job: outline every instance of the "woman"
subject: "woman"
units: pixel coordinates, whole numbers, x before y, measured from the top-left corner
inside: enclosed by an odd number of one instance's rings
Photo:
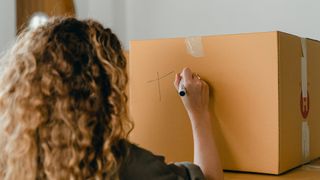
[[[102,25],[92,20],[79,21],[74,18],[56,18],[51,20],[46,24],[34,30],[27,30],[20,35],[15,45],[2,59],[8,63],[1,77],[0,87],[0,179],[126,179],[180,179],[203,178],[201,171],[196,165],[186,163],[165,165],[162,157],[156,156],[150,152],[130,143],[127,139],[128,135],[132,128],[132,122],[128,119],[126,106],[127,98],[125,93],[127,82],[126,61],[117,37],[108,29],[104,29]],[[176,76],[175,87],[183,77],[188,95],[182,99],[192,121],[195,143],[195,162],[208,178],[222,178],[222,173],[211,132],[209,127],[210,119],[208,111],[208,87],[205,82],[192,76],[192,72],[185,68],[181,74]]]

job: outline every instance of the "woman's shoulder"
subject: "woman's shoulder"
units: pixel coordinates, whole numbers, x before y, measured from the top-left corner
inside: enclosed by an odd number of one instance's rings
[[[163,156],[156,155],[152,153],[152,152],[141,147],[136,144],[131,143],[127,141],[128,152],[129,152],[127,157],[123,163],[120,171],[120,175],[121,179],[148,179],[171,180],[182,179],[203,179],[203,175],[199,167],[191,163],[184,162],[182,163],[166,164]]]

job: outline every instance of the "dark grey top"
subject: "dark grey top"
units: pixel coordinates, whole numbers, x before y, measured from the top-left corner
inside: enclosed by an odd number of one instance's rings
[[[200,168],[194,164],[187,162],[183,162],[171,164],[166,164],[163,156],[157,156],[149,151],[139,147],[133,144],[129,144],[129,157],[125,161],[120,171],[120,179],[125,180],[190,180],[203,180],[204,176]]]

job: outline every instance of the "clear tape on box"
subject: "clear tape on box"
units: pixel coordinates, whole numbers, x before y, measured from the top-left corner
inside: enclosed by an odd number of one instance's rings
[[[317,160],[312,161],[309,163],[302,166],[301,169],[309,171],[319,171],[320,173],[320,159],[315,159]]]
[[[301,104],[302,102],[301,109],[302,113],[303,113],[309,109],[305,110],[305,108],[309,108],[308,101],[308,91],[307,87],[308,82],[307,75],[307,47],[306,40],[305,38],[301,38],[302,55],[301,60]],[[306,118],[308,112],[307,111],[306,115],[303,115],[302,124],[302,155],[303,161],[304,163],[308,162],[310,153],[310,142],[309,127],[308,122]]]
[[[306,163],[308,162],[309,158],[310,151],[309,146],[310,148],[310,143],[309,139],[310,139],[309,133],[309,129],[308,122],[305,120],[303,120],[302,125],[302,152],[303,162]]]
[[[311,164],[307,164],[303,166],[302,167],[303,170],[314,171],[319,171],[320,173],[320,165],[318,164],[315,165]]]
[[[186,37],[185,39],[185,42],[187,50],[187,52],[193,56],[194,57],[199,58],[204,57],[204,53],[202,41],[202,37],[200,36],[194,36],[190,37]]]

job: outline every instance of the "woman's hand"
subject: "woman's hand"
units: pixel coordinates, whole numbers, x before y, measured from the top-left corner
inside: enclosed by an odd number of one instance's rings
[[[212,127],[212,120],[209,111],[209,89],[208,85],[205,81],[201,80],[199,76],[195,74],[188,68],[184,68],[180,74],[177,74],[175,79],[174,84],[177,90],[179,89],[179,84],[182,80],[186,91],[186,95],[181,97],[181,98],[190,118],[192,127],[194,143],[194,163],[198,165],[201,169],[208,180],[223,180],[223,173],[218,152],[215,141],[213,136]]]
[[[180,74],[176,74],[176,77],[174,83],[175,87],[178,92],[180,82],[182,81],[186,90],[186,95],[181,98],[186,110],[187,111],[189,115],[198,115],[209,112],[208,111],[209,99],[209,89],[208,84],[204,81],[200,79],[199,75],[192,73],[192,71],[188,68],[184,68]]]

